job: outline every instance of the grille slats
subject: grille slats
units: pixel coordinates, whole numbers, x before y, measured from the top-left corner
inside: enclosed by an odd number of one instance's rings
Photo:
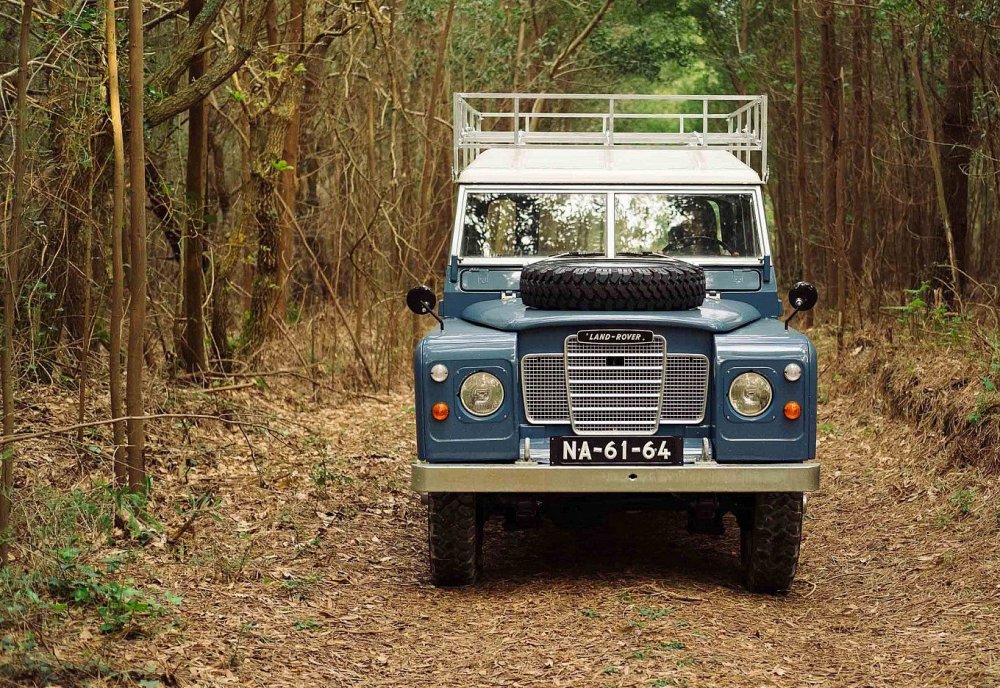
[[[662,336],[657,335],[649,342],[634,344],[612,343],[582,343],[575,334],[565,339],[565,376],[571,425],[577,434],[621,433],[626,425],[629,432],[637,434],[653,434],[659,426],[662,402],[663,374],[665,365],[666,343]],[[603,393],[626,394],[631,392],[652,393],[652,396],[604,397]],[[611,373],[615,382],[608,383],[596,376]]]
[[[580,433],[626,431],[642,435],[636,428],[649,425],[648,419],[637,420],[626,418],[625,406],[646,408],[645,401],[656,399],[662,394],[661,424],[698,424],[704,419],[707,400],[709,361],[704,355],[667,352],[662,391],[659,379],[638,381],[629,366],[612,368],[599,365],[597,370],[580,370],[574,366],[573,381],[573,400],[595,407],[614,410],[599,412],[615,416],[607,419],[606,430],[597,430],[586,424],[575,429]],[[563,353],[527,354],[521,359],[522,392],[528,421],[534,424],[570,424],[570,414],[566,387],[565,364],[569,358]],[[631,348],[638,358],[649,356],[649,352],[635,352],[638,345],[611,345]],[[621,357],[621,353],[606,353],[602,350],[598,355],[602,359],[611,356]],[[610,346],[606,345],[577,344],[581,347]],[[627,391],[622,390],[627,383]]]

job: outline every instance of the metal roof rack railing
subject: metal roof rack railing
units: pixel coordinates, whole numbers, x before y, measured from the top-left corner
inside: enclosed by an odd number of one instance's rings
[[[455,93],[454,100],[453,172],[456,178],[485,149],[505,147],[572,147],[659,148],[698,150],[715,149],[728,151],[767,178],[767,95],[638,95],[507,93]]]

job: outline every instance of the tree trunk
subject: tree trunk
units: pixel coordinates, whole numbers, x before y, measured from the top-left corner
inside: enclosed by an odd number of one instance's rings
[[[290,116],[287,130],[284,138],[282,159],[288,164],[279,181],[279,190],[281,201],[279,211],[281,220],[278,265],[280,287],[275,312],[276,317],[283,320],[287,314],[287,304],[289,295],[292,254],[293,225],[295,218],[298,184],[297,172],[301,123],[301,108],[297,106],[301,100],[303,84],[299,82],[296,86],[297,93],[293,96],[296,102],[296,106]],[[286,30],[286,42],[290,47],[290,52],[297,57],[305,50],[304,35],[306,5],[304,0],[290,0],[289,9],[290,14]]]
[[[839,151],[840,89],[838,82],[838,60],[835,29],[835,13],[833,0],[819,0],[820,28],[820,52],[821,114],[823,145],[822,195],[821,201],[826,250],[826,267],[825,282],[828,288],[835,284],[837,268],[836,247],[832,245],[835,234],[837,205],[836,188],[836,168]]]
[[[974,103],[974,66],[966,51],[964,41],[956,37],[956,43],[949,58],[942,107],[940,162],[944,192],[954,244],[954,251],[960,280],[963,272],[968,272],[969,200],[969,173],[976,134],[976,126],[973,109]]]
[[[128,313],[129,319],[126,394],[126,402],[128,445],[128,482],[131,490],[138,491],[145,487],[143,395],[144,338],[145,332],[147,287],[146,216],[144,122],[143,116],[144,98],[143,0],[128,0],[129,20],[129,142],[130,210],[129,238],[130,250],[129,283],[130,296]]]
[[[919,49],[915,46],[911,54],[911,66],[913,78],[916,85],[924,127],[924,131],[935,184],[937,206],[945,237],[951,274],[953,296],[960,302],[961,296],[961,276],[959,271],[956,244],[954,239],[942,166],[936,141],[938,140],[919,64]]]
[[[793,31],[795,86],[795,165],[797,213],[799,240],[799,253],[801,264],[801,279],[812,282],[813,278],[810,226],[806,213],[807,195],[808,189],[805,156],[805,139],[804,88],[801,36],[801,0],[793,0]],[[806,311],[803,316],[801,325],[804,329],[812,324],[812,311]]]
[[[5,282],[3,292],[3,339],[0,351],[0,385],[3,405],[2,416],[2,435],[4,439],[14,433],[14,395],[15,377],[13,367],[13,333],[15,318],[15,307],[19,286],[19,259],[23,220],[26,169],[25,159],[27,106],[28,60],[31,15],[33,0],[25,0],[22,8],[18,48],[18,70],[16,80],[16,126],[14,138],[13,190],[11,219],[4,234],[3,255],[5,262]],[[0,443],[0,565],[6,566],[12,537],[10,518],[12,505],[14,444]]]
[[[280,230],[275,199],[278,172],[272,164],[281,151],[288,120],[276,114],[263,113],[254,124],[256,161],[252,164],[249,186],[245,195],[245,220],[254,231],[244,232],[248,236],[257,236],[257,246],[254,277],[252,281],[250,311],[243,333],[243,349],[255,357],[273,330],[272,322],[279,286],[279,274],[278,261],[280,249]]]
[[[179,348],[185,371],[198,375],[207,369],[207,359],[205,346],[205,324],[203,307],[205,288],[203,267],[204,255],[205,209],[204,199],[207,150],[207,119],[208,111],[204,100],[197,100],[188,111],[188,137],[186,177],[187,220],[182,231],[181,245],[183,295],[182,302],[183,324]],[[189,64],[189,82],[193,83],[203,76],[206,64],[205,48],[203,39]],[[203,0],[190,0],[188,8],[191,23],[203,9]]]
[[[835,257],[837,264],[836,287],[836,299],[838,314],[837,341],[839,352],[842,348],[844,343],[844,332],[846,312],[846,283],[849,267],[847,258],[848,244],[846,221],[847,202],[846,179],[849,156],[839,148],[846,136],[847,119],[841,112],[838,117],[838,149],[836,155],[835,194],[836,202],[834,244]],[[843,69],[840,71],[840,83],[843,88],[844,80]],[[840,103],[844,102],[846,95],[842,90]]]
[[[121,361],[122,320],[124,303],[124,280],[123,251],[125,172],[125,159],[123,129],[119,89],[119,75],[116,38],[115,0],[106,0],[105,17],[109,102],[114,154],[113,173],[112,219],[110,229],[112,253],[112,285],[110,323],[110,345],[109,378],[111,413],[113,418],[123,417]],[[126,439],[124,422],[115,422],[113,426],[114,450],[113,467],[116,485],[121,486],[127,485],[127,476],[125,452]]]
[[[89,217],[82,222],[83,240],[84,244],[83,249],[82,268],[83,310],[78,375],[78,424],[83,424],[85,419],[89,371],[89,358],[92,328],[91,318],[92,312],[93,250],[93,225]],[[94,180],[91,167],[88,177],[87,212],[88,216],[93,216],[93,196]],[[84,427],[77,431],[77,452],[82,451],[84,439]],[[92,150],[88,153],[92,156]]]
[[[232,354],[228,336],[228,329],[231,315],[229,306],[230,290],[229,279],[233,269],[230,248],[225,257],[213,256],[213,264],[214,286],[212,290],[212,310],[210,331],[213,345],[213,354],[218,362],[219,371],[228,372],[232,370]],[[214,137],[210,137],[209,147],[212,154],[212,167],[211,180],[217,208],[216,237],[221,240],[228,225],[231,202],[226,180],[224,152]]]

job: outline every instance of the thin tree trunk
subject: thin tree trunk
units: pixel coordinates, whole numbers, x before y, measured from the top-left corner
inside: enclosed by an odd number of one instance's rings
[[[839,150],[840,88],[838,84],[838,61],[835,30],[835,13],[833,0],[821,0],[819,4],[820,24],[820,78],[822,95],[821,108],[823,147],[822,193],[821,200],[824,236],[826,245],[825,258],[826,271],[825,282],[828,288],[833,286],[837,278],[837,260],[834,242],[836,219],[836,167]]]
[[[113,418],[123,418],[121,358],[122,321],[124,302],[123,236],[124,224],[125,157],[119,86],[119,75],[116,38],[115,0],[106,0],[105,17],[107,59],[108,65],[109,101],[114,153],[113,170],[114,174],[112,216],[110,231],[112,251],[112,285],[110,323],[110,350],[109,377],[111,412]],[[126,435],[125,423],[120,421],[113,424],[114,452],[113,467],[116,485],[123,486],[127,483],[127,475],[125,455]]]
[[[954,263],[958,266],[959,279],[963,272],[970,272],[967,267],[970,226],[968,209],[969,205],[969,181],[973,150],[977,138],[974,108],[974,85],[975,67],[967,52],[964,40],[957,36],[948,60],[942,111],[940,145],[939,151],[942,179],[954,246]],[[955,286],[961,291],[961,283]]]
[[[283,202],[279,210],[281,219],[278,267],[279,273],[279,293],[274,316],[282,320],[286,317],[289,293],[292,256],[293,223],[296,210],[298,183],[297,167],[298,163],[301,122],[301,112],[302,84],[296,84],[296,106],[291,114],[283,142],[283,159],[287,165],[279,180],[279,192]],[[304,38],[306,5],[304,0],[290,0],[289,11],[290,15],[286,31],[286,42],[290,47],[290,52],[297,57],[305,50]]]
[[[81,335],[81,343],[78,378],[78,423],[83,423],[85,418],[87,395],[89,380],[89,357],[92,328],[91,318],[92,306],[93,250],[93,227],[89,217],[83,221],[81,228],[84,234],[83,269],[83,321]],[[88,177],[88,184],[87,207],[89,216],[93,214],[93,192],[94,180],[92,172]],[[82,450],[84,439],[84,429],[80,428],[77,435],[77,452]]]
[[[812,282],[812,253],[809,232],[810,225],[806,213],[807,194],[808,190],[805,156],[805,127],[803,61],[801,39],[801,0],[793,0],[793,31],[795,86],[795,165],[797,213],[799,240],[799,252],[801,264],[801,279]],[[803,314],[802,327],[807,329],[812,323],[812,312],[808,311]]]
[[[144,126],[143,111],[144,85],[143,0],[129,0],[129,141],[130,209],[129,239],[130,251],[129,282],[129,322],[126,391],[126,402],[128,445],[128,482],[131,490],[137,491],[145,487],[143,397],[144,338],[146,315],[146,211]]]
[[[183,322],[180,351],[185,370],[190,373],[199,374],[207,370],[207,358],[205,344],[205,323],[203,306],[205,290],[205,281],[203,269],[204,254],[205,208],[204,200],[207,151],[207,111],[204,99],[194,102],[188,112],[188,140],[186,174],[186,192],[188,215],[182,231],[181,244],[183,292],[182,306]],[[206,62],[203,39],[197,51],[189,62],[189,82],[193,83],[204,75]],[[190,0],[188,10],[192,23],[203,8],[204,0]]]
[[[840,148],[846,136],[847,119],[842,111],[838,116],[838,149],[836,155],[835,191],[836,202],[834,244],[835,259],[837,263],[836,294],[838,317],[837,337],[838,351],[842,349],[844,342],[844,332],[846,312],[846,281],[848,268],[848,242],[846,224],[847,195],[846,190],[846,179],[849,156]],[[842,89],[839,103],[844,104],[846,94]],[[841,68],[840,77],[841,89],[844,84],[844,74]]]
[[[16,80],[16,125],[14,141],[13,192],[11,219],[7,224],[3,245],[6,280],[3,297],[3,339],[0,354],[0,386],[2,390],[2,429],[4,438],[14,435],[14,401],[13,334],[16,300],[19,287],[19,255],[22,230],[26,171],[25,157],[27,113],[28,54],[33,0],[25,0],[22,8],[18,48],[18,70]],[[14,445],[0,444],[0,529],[0,565],[6,566],[12,537],[10,518],[12,504]]]
[[[948,252],[952,282],[951,287],[955,297],[961,303],[961,283],[956,250],[948,206],[947,197],[937,143],[936,129],[934,125],[918,60],[918,48],[914,47],[910,55],[912,72],[918,95],[935,185],[937,207],[944,230]]]
[[[227,373],[232,369],[231,350],[228,335],[230,316],[229,304],[230,292],[229,278],[233,271],[232,247],[224,257],[213,255],[212,259],[214,282],[212,292],[212,309],[210,330],[213,346],[213,353],[218,362],[218,369]],[[218,219],[215,224],[216,230],[217,244],[221,244],[227,227],[230,213],[231,201],[226,182],[224,152],[214,137],[210,137],[209,147],[211,152],[212,166],[211,180],[217,208]]]

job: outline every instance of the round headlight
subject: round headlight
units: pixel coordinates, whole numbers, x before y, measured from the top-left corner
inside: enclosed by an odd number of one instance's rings
[[[433,381],[440,383],[446,381],[449,375],[449,371],[446,365],[439,363],[431,367],[430,372],[430,376]]]
[[[735,410],[742,415],[752,417],[759,416],[767,410],[771,403],[773,396],[773,390],[767,378],[757,372],[749,372],[738,375],[732,382],[729,392],[729,400]]]
[[[792,382],[798,381],[801,377],[802,373],[802,367],[798,364],[793,362],[788,364],[784,369],[784,376],[787,381]]]
[[[504,399],[504,390],[502,382],[493,374],[481,371],[469,375],[461,385],[459,396],[465,410],[476,416],[487,416],[496,412],[500,407]]]

